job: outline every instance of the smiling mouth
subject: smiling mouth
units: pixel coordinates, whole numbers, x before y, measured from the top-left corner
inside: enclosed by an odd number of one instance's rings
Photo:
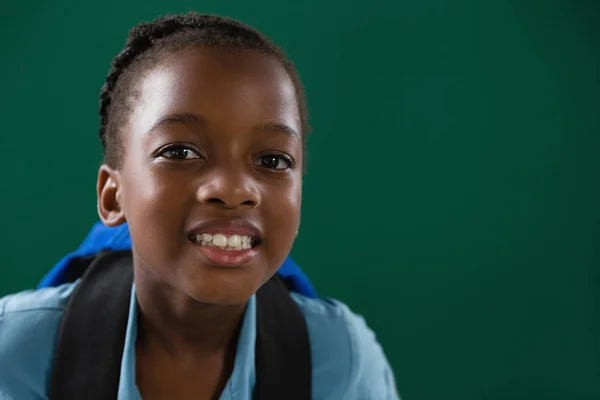
[[[205,247],[213,247],[217,249],[229,251],[239,251],[252,249],[260,245],[261,243],[260,239],[246,235],[241,235],[235,234],[231,235],[220,233],[203,233],[201,234],[191,235],[187,238],[197,245]]]

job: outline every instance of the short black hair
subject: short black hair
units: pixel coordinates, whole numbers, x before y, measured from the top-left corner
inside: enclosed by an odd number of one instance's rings
[[[168,15],[149,22],[143,22],[130,30],[124,49],[113,59],[111,68],[101,90],[99,107],[100,123],[99,135],[102,143],[105,163],[114,168],[121,168],[122,162],[123,148],[119,130],[125,116],[132,110],[132,100],[136,95],[132,90],[141,72],[166,55],[191,47],[209,47],[235,51],[242,50],[253,50],[275,58],[282,64],[292,80],[295,87],[301,120],[304,146],[309,128],[306,101],[304,89],[294,65],[287,57],[282,49],[264,35],[252,27],[230,18],[192,12],[181,15]]]

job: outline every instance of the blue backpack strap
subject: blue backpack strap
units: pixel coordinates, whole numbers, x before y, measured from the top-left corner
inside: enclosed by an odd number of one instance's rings
[[[66,282],[66,277],[68,269],[72,261],[76,258],[90,256],[107,249],[118,251],[131,249],[131,238],[126,224],[115,227],[108,227],[100,222],[96,222],[85,239],[81,244],[78,249],[62,258],[41,281],[37,288],[54,287]],[[290,286],[291,290],[312,298],[317,297],[316,291],[307,277],[289,256],[284,262],[277,272]]]

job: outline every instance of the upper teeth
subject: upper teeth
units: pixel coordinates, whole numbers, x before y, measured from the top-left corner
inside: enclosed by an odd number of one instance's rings
[[[245,235],[227,235],[219,233],[213,235],[211,234],[205,233],[196,235],[195,240],[198,243],[204,246],[214,246],[222,248],[229,250],[236,250],[249,249],[253,247],[251,243],[252,237]]]

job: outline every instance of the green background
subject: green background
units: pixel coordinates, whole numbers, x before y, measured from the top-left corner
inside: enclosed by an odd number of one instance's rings
[[[101,151],[97,138],[97,96],[112,57],[121,49],[130,26],[166,13],[191,10],[228,15],[258,27],[282,45],[296,63],[307,89],[314,132],[309,141],[310,162],[305,183],[302,230],[292,253],[323,295],[339,298],[365,316],[386,350],[404,400],[455,399],[600,399],[600,157],[600,1],[481,1],[435,0],[350,2],[346,1],[123,1],[32,0],[25,2],[4,2],[0,7],[0,95],[2,242],[0,249],[0,295],[30,287],[64,254],[76,247],[96,218],[94,184]]]

